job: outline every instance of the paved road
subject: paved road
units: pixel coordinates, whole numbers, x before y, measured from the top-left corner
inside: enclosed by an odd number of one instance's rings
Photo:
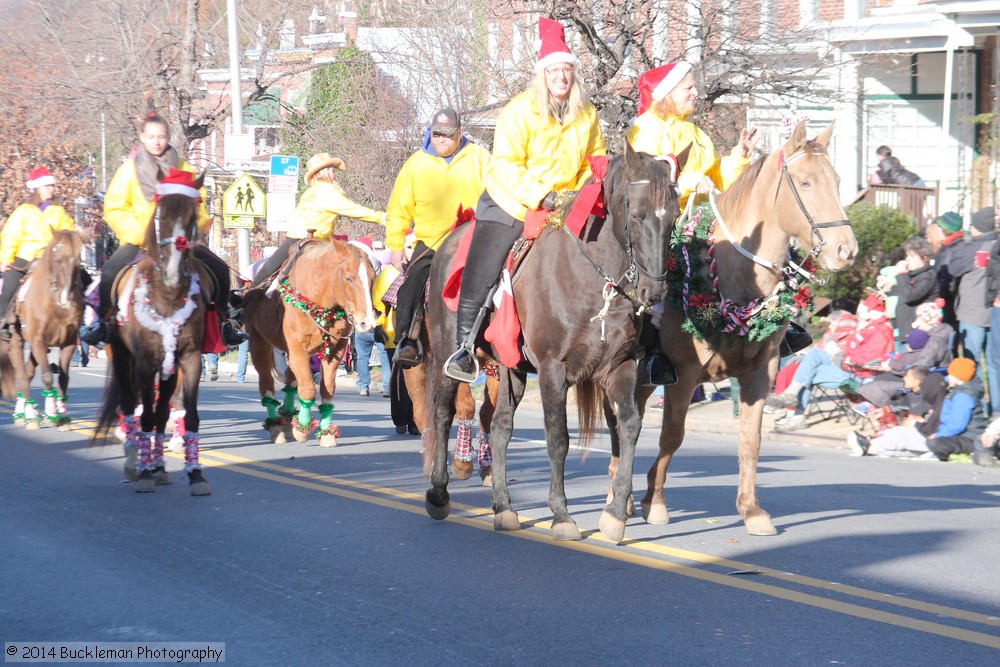
[[[581,542],[556,543],[547,536],[547,466],[538,412],[523,411],[518,418],[510,470],[514,501],[528,528],[516,533],[493,533],[487,491],[474,480],[452,483],[453,517],[436,523],[424,513],[418,439],[392,433],[386,398],[361,399],[349,388],[336,400],[342,446],[329,451],[312,444],[265,444],[253,387],[220,381],[202,385],[204,460],[213,495],[190,498],[179,471],[173,485],[143,496],[121,481],[121,446],[87,447],[85,422],[95,412],[102,382],[101,368],[75,369],[71,397],[78,430],[25,432],[9,423],[10,404],[0,406],[0,633],[4,641],[151,641],[226,642],[226,662],[235,665],[996,665],[1000,659],[1000,579],[996,575],[1000,471],[963,465],[850,458],[844,450],[767,442],[760,468],[760,498],[780,529],[777,537],[749,537],[735,513],[735,439],[725,434],[691,435],[675,461],[668,498],[673,523],[661,527],[630,520],[625,546],[613,546],[594,531],[606,489],[607,439],[597,441],[587,458],[572,452],[567,468],[571,510],[587,537]],[[640,442],[636,487],[642,491],[656,436],[647,431]],[[171,457],[167,468],[178,472],[182,461]]]

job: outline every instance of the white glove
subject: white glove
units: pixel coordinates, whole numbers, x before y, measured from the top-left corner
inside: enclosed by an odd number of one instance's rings
[[[662,317],[664,313],[664,305],[661,303],[657,303],[650,307],[649,311],[651,314],[650,320],[653,326],[658,329],[660,328]]]

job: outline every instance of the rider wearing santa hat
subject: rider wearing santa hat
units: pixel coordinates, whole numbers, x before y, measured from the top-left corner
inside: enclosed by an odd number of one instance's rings
[[[476,222],[462,278],[457,316],[456,344],[458,349],[446,362],[445,373],[455,379],[471,383],[477,377],[474,355],[475,325],[491,286],[496,281],[508,252],[523,230],[525,216],[530,209],[554,210],[557,191],[579,190],[591,176],[587,155],[605,155],[605,144],[595,108],[589,101],[576,75],[577,60],[565,42],[563,25],[543,17],[539,20],[540,47],[531,88],[514,97],[501,111],[496,125],[492,160],[485,179],[485,190],[477,203]]]
[[[61,205],[53,203],[57,181],[46,167],[42,166],[30,171],[26,186],[30,193],[29,198],[10,215],[0,232],[0,270],[3,274],[2,288],[0,292],[0,338],[9,340],[11,333],[5,316],[15,293],[31,262],[41,257],[56,230],[75,230],[75,224]]]

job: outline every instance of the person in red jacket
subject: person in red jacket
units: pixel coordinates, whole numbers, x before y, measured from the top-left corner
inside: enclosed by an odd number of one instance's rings
[[[805,427],[805,410],[812,385],[838,386],[849,380],[860,381],[875,374],[878,368],[894,350],[894,337],[892,328],[886,316],[884,303],[876,296],[871,295],[858,305],[857,314],[858,325],[856,331],[846,342],[843,348],[843,358],[837,361],[826,348],[815,347],[805,355],[785,392],[767,399],[769,405],[788,409],[794,412],[784,417],[781,430],[794,430]]]

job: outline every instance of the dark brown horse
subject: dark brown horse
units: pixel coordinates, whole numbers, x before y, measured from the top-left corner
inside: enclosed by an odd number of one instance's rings
[[[552,530],[557,539],[580,539],[581,535],[568,510],[564,486],[564,466],[569,447],[566,404],[569,387],[575,385],[582,438],[586,443],[594,431],[603,393],[614,408],[622,446],[621,465],[624,473],[615,479],[613,495],[597,523],[602,533],[615,542],[623,540],[627,507],[632,489],[631,468],[641,422],[634,389],[637,381],[636,344],[642,309],[663,298],[670,227],[678,214],[675,174],[666,163],[627,148],[624,155],[611,160],[604,183],[605,218],[590,218],[580,240],[563,226],[550,226],[542,232],[525,259],[513,289],[523,333],[525,356],[538,371],[551,472],[549,506],[554,515]],[[447,431],[453,417],[457,382],[444,375],[441,367],[455,343],[455,316],[438,297],[429,300],[431,331],[428,385],[434,397],[434,419],[430,429],[437,439],[431,489],[426,494],[426,509],[433,518],[444,518],[450,511],[446,457]],[[520,529],[519,519],[511,504],[507,483],[507,448],[512,432],[514,412],[524,393],[528,368],[502,369],[497,408],[492,420],[494,529],[500,530]],[[440,247],[431,270],[431,294],[440,295],[463,227]]]
[[[248,293],[244,314],[245,327],[250,337],[250,353],[254,367],[258,371],[261,402],[269,412],[265,426],[277,441],[283,441],[278,407],[283,407],[289,414],[294,408],[294,396],[297,389],[299,408],[292,424],[295,439],[302,442],[308,441],[314,429],[312,410],[316,397],[316,386],[310,366],[310,356],[319,352],[322,362],[318,427],[321,447],[336,447],[338,429],[332,424],[333,398],[336,387],[336,372],[347,348],[352,330],[364,332],[374,329],[375,317],[371,298],[374,270],[366,255],[354,245],[337,240],[308,243],[295,260],[290,273],[269,299],[262,288]],[[288,367],[284,402],[275,398],[273,349],[288,353]]]
[[[210,488],[203,476],[199,459],[199,434],[200,420],[197,404],[206,313],[212,290],[211,274],[194,256],[193,245],[197,233],[198,201],[184,194],[165,194],[159,198],[143,244],[143,255],[119,276],[114,289],[119,325],[111,327],[109,342],[112,363],[93,441],[104,440],[117,424],[119,410],[124,414],[126,465],[135,460],[138,473],[136,492],[153,492],[156,484],[170,483],[163,461],[164,436],[170,410],[170,402],[180,379],[185,413],[184,458],[192,496],[210,495]],[[134,415],[139,402],[143,408],[139,423]],[[203,176],[196,180],[195,188],[201,188]]]
[[[11,338],[9,352],[18,396],[14,412],[15,423],[23,422],[28,429],[38,428],[42,419],[50,425],[66,428],[70,420],[66,412],[66,400],[69,381],[69,365],[76,346],[79,326],[83,313],[83,290],[80,272],[82,240],[80,234],[74,231],[56,230],[41,257],[28,273],[25,298],[16,302],[18,324]],[[43,384],[44,410],[40,417],[30,394],[30,385],[37,366]],[[59,348],[58,388],[54,388],[53,368],[48,361],[49,350],[53,347]],[[25,360],[24,348],[26,341],[31,352]]]
[[[857,243],[839,198],[838,179],[827,153],[832,124],[814,140],[807,141],[805,123],[799,123],[784,146],[749,166],[732,187],[718,197],[714,257],[717,270],[717,293],[711,298],[746,308],[751,303],[760,312],[781,302],[781,294],[805,279],[787,259],[791,240],[825,269],[835,271],[851,266],[857,251]],[[736,377],[740,386],[740,433],[737,508],[750,535],[772,535],[777,533],[769,516],[760,506],[756,494],[756,469],[760,448],[762,416],[765,398],[777,368],[777,351],[787,324],[787,318],[764,340],[732,337],[714,344],[681,330],[686,315],[675,307],[667,306],[660,329],[661,344],[678,371],[678,383],[667,387],[658,455],[647,475],[648,486],[641,503],[644,518],[655,525],[670,522],[663,491],[670,459],[683,442],[685,420],[693,390],[698,383]],[[618,440],[612,427],[612,479],[616,478]],[[691,263],[704,273],[710,262],[704,255]],[[653,389],[640,386],[640,405],[644,405]]]

